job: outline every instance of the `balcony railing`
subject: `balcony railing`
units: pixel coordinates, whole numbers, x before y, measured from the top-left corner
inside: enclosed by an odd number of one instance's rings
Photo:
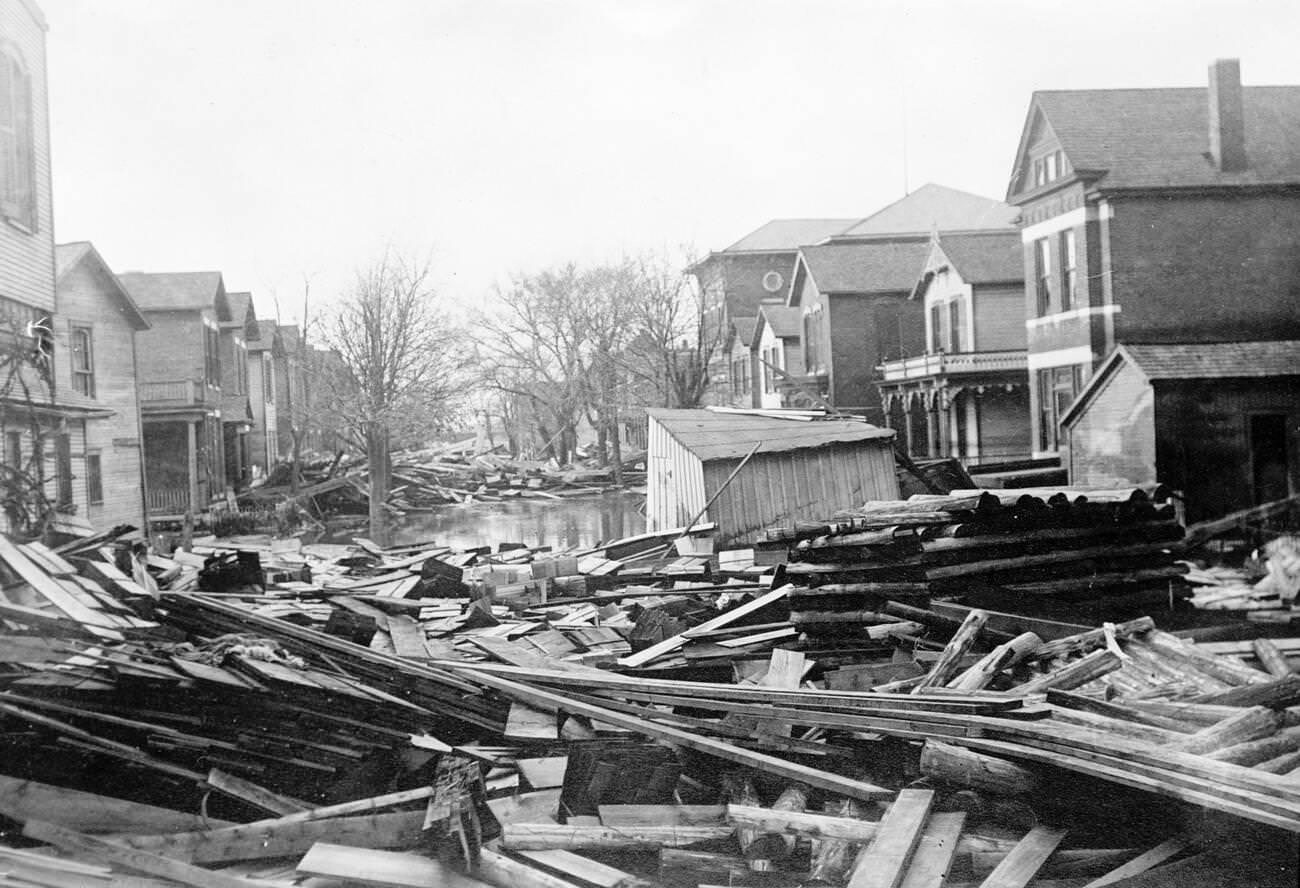
[[[1020,371],[1027,370],[1027,356],[1025,351],[1001,351],[997,352],[943,353],[930,353],[883,363],[879,368],[885,382],[904,381],[930,377]]]
[[[190,491],[187,484],[151,484],[148,491],[148,511],[150,516],[183,516],[190,508]],[[198,484],[198,504],[194,509],[196,514],[207,510],[209,501],[208,492],[209,486],[207,480],[201,480]]]
[[[138,389],[138,397],[143,407],[175,407],[204,406],[210,399],[206,398],[206,386],[192,379],[153,381],[140,382]]]

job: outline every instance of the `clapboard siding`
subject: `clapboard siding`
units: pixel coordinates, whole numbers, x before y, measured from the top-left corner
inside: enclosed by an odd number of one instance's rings
[[[35,231],[27,232],[0,220],[0,295],[50,312],[55,305],[53,230],[44,20],[34,6],[21,0],[0,0],[0,44],[20,57],[31,78],[34,167],[37,217]]]
[[[61,404],[111,412],[111,416],[86,419],[83,447],[74,449],[74,498],[79,512],[99,531],[124,523],[142,526],[143,510],[141,435],[135,371],[136,358],[133,327],[113,282],[95,259],[89,255],[65,273],[58,283],[58,308],[55,322],[58,399]],[[94,382],[93,397],[85,397],[73,391],[71,332],[75,326],[91,329]],[[88,500],[86,453],[100,454],[104,502],[92,505]]]
[[[1027,334],[1023,313],[1024,293],[1023,288],[977,287],[974,292],[973,300],[974,308],[973,331],[975,339],[974,351],[995,351],[1024,350],[1027,346]]]
[[[1150,385],[1136,368],[1126,362],[1119,365],[1109,378],[1102,381],[1089,407],[1068,431],[1071,485],[1083,487],[1116,487],[1147,483],[1157,480],[1154,393]]]

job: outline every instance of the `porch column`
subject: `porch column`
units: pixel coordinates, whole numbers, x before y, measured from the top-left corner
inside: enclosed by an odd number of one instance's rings
[[[189,496],[188,511],[197,513],[199,509],[198,476],[197,429],[197,421],[188,421],[186,425],[187,431],[187,460]]]

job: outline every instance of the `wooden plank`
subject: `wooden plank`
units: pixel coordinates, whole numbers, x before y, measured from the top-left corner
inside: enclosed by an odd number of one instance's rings
[[[635,850],[655,850],[665,847],[679,847],[731,838],[736,829],[728,824],[687,826],[675,824],[660,826],[624,826],[614,827],[573,824],[512,822],[504,825],[501,840],[502,847],[511,850]]]
[[[1186,836],[1176,836],[1165,841],[1102,876],[1087,883],[1081,888],[1102,888],[1132,878],[1158,866],[1191,846],[1191,839]]]
[[[552,850],[548,851],[518,851],[518,856],[546,869],[570,874],[580,882],[602,888],[651,888],[652,884],[634,875],[578,854],[563,850]]]
[[[558,720],[554,711],[535,707],[515,700],[510,706],[503,735],[508,739],[543,740],[554,740],[559,738]]]
[[[793,586],[787,585],[770,591],[739,607],[703,623],[689,631],[703,633],[727,626],[748,615],[785,598]],[[680,648],[689,640],[690,636],[683,633],[667,639],[632,655],[619,659],[618,664],[625,667],[637,667]]]
[[[423,829],[426,811],[413,811],[333,818],[300,822],[259,834],[241,833],[227,833],[212,841],[202,842],[172,856],[196,864],[214,864],[245,860],[280,858],[304,854],[319,841],[361,848],[416,848],[424,837]]]
[[[0,775],[0,814],[21,823],[31,819],[44,820],[81,833],[99,833],[123,831],[168,832],[234,825],[228,821],[204,819],[199,816],[107,796]]]
[[[999,864],[981,884],[981,888],[1026,888],[1066,835],[1066,830],[1039,825],[1033,828]]]
[[[966,817],[965,812],[932,814],[926,824],[923,833],[903,880],[901,888],[943,888],[957,851],[961,832],[964,826]]]
[[[22,581],[28,584],[38,594],[47,600],[56,608],[78,622],[107,629],[118,627],[118,621],[98,610],[90,608],[78,600],[54,579],[37,566],[6,537],[0,534],[0,557]]]
[[[296,870],[299,874],[344,880],[347,884],[375,888],[428,888],[433,885],[442,888],[465,888],[484,885],[481,881],[469,878],[436,860],[414,854],[352,847],[321,842],[314,845],[297,865]]]
[[[481,672],[471,672],[465,676],[475,682],[497,690],[514,700],[567,711],[639,733],[645,736],[668,741],[738,764],[758,769],[789,780],[805,782],[814,787],[864,800],[872,800],[893,797],[893,792],[883,787],[806,766],[711,738],[612,710]]]
[[[630,805],[598,805],[597,809],[602,825],[609,827],[664,826],[720,826],[726,818],[727,807],[722,805]]]
[[[429,658],[428,650],[425,644],[424,630],[416,620],[409,616],[399,616],[388,616],[387,625],[397,656],[405,658],[424,660]]]
[[[868,848],[857,858],[851,872],[847,888],[899,888],[907,866],[920,839],[934,800],[934,792],[930,790],[905,789],[899,792],[897,799],[881,819],[876,837]]]
[[[284,815],[309,810],[311,806],[299,800],[277,794],[245,779],[226,772],[218,768],[211,768],[206,782],[214,789],[227,795],[244,801],[271,814]]]
[[[533,789],[537,790],[562,786],[568,760],[568,756],[551,756],[553,757],[517,759],[515,763],[522,776]]]
[[[168,879],[196,888],[249,888],[259,883],[207,870],[173,859],[125,847],[41,821],[31,820],[24,826],[23,836],[54,845],[70,853]]]
[[[578,888],[578,883],[561,877],[532,865],[531,861],[520,861],[484,847],[480,853],[475,875],[500,888]],[[579,859],[577,854],[572,856]]]

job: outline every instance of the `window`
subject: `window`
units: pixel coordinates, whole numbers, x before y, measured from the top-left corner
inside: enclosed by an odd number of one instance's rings
[[[1082,383],[1082,370],[1078,365],[1045,369],[1038,371],[1039,421],[1039,450],[1044,451],[1054,451],[1060,448],[1059,427],[1060,419],[1070,406]]]
[[[55,436],[55,460],[57,491],[56,507],[65,508],[73,506],[73,481],[71,457],[71,436],[66,433],[60,433]]]
[[[954,353],[963,351],[961,336],[961,301],[953,301],[949,305],[948,351]]]
[[[777,391],[776,383],[777,375],[775,368],[781,368],[781,349],[779,345],[773,345],[763,352],[763,389],[765,393],[771,394]]]
[[[267,402],[274,402],[275,396],[274,364],[270,352],[263,352],[262,361],[263,400]]]
[[[824,372],[822,365],[822,344],[820,338],[819,318],[821,313],[815,308],[803,316],[803,341],[806,372],[813,374]]]
[[[72,366],[72,387],[76,393],[89,397],[95,397],[94,373],[91,329],[87,327],[73,326],[70,334]]]
[[[1051,287],[1051,252],[1049,238],[1043,238],[1036,241],[1034,250],[1035,258],[1035,275],[1037,315],[1042,316],[1048,314],[1052,308]]]
[[[31,79],[24,65],[10,50],[0,50],[0,213],[8,220],[29,231],[36,231],[36,201],[32,97]]]
[[[104,500],[101,455],[96,452],[88,452],[85,457],[87,494],[87,503],[92,504],[102,504]]]
[[[14,470],[21,471],[22,465],[22,433],[18,431],[6,431],[5,436],[5,465]]]
[[[220,388],[220,360],[219,349],[220,341],[218,331],[208,327],[204,327],[204,335],[205,381],[208,385]]]
[[[1075,231],[1071,229],[1064,232],[1061,241],[1061,262],[1063,274],[1063,286],[1061,298],[1061,310],[1066,311],[1073,309],[1077,302],[1077,252]]]
[[[930,351],[937,354],[943,351],[942,326],[942,305],[935,304],[931,306],[930,317]]]
[[[1067,162],[1062,150],[1058,149],[1044,154],[1032,160],[1032,178],[1034,187],[1040,187],[1061,178],[1067,176]]]
[[[733,358],[731,372],[732,394],[739,395],[749,394],[751,388],[749,368],[749,358],[747,354]]]

